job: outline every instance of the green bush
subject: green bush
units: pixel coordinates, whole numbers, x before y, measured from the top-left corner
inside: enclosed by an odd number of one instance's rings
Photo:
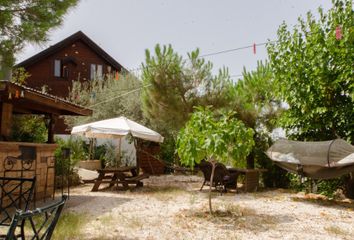
[[[335,192],[339,189],[343,189],[344,187],[344,183],[343,178],[338,178],[334,179],[326,180],[321,180],[317,181],[317,193],[324,195],[330,198],[334,198]]]
[[[341,178],[322,180],[313,180],[313,183],[316,189],[315,193],[320,194],[321,194],[328,197],[329,198],[334,198],[335,196],[335,192],[339,189],[344,189],[345,183],[345,177],[341,177]],[[302,178],[296,174],[288,173],[287,175],[290,181],[290,188],[296,191],[300,191],[311,192],[311,179],[309,178]]]
[[[266,169],[268,170],[262,174],[263,183],[265,187],[276,188],[285,188],[289,187],[290,181],[289,177],[288,176],[288,172],[282,169],[272,162],[264,152],[257,151],[259,152],[256,152],[257,167],[258,167]]]
[[[47,141],[47,130],[43,117],[39,116],[27,115],[22,116],[14,115],[13,118],[11,137],[12,141],[24,142],[28,142],[43,143]]]
[[[161,143],[161,150],[159,156],[159,158],[166,162],[170,164],[178,164],[178,158],[176,152],[176,143],[174,138],[171,135],[166,137],[165,138],[163,143]]]
[[[72,174],[74,166],[81,160],[86,159],[86,153],[84,149],[84,143],[81,139],[77,138],[70,137],[69,139],[65,140],[58,138],[57,137],[56,142],[59,146],[56,150],[54,154],[54,155],[56,159],[56,175],[68,174]],[[65,148],[69,148],[70,150],[70,158],[68,159],[63,158],[63,149]]]

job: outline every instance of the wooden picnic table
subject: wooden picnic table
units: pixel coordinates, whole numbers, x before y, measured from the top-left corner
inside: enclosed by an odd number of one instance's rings
[[[141,180],[149,177],[149,175],[145,174],[141,174],[139,175],[136,167],[128,166],[124,166],[126,167],[108,168],[96,170],[99,174],[98,178],[94,180],[94,185],[91,191],[95,192],[99,190],[100,185],[103,183],[109,183],[109,187],[111,187],[115,185],[116,184],[122,184],[123,188],[123,189],[127,189],[129,185],[130,184],[134,184],[138,187],[143,186],[143,182],[141,182]]]
[[[259,186],[259,177],[260,173],[265,172],[268,170],[266,169],[252,169],[234,168],[227,168],[230,173],[239,173],[245,176],[244,184],[244,188],[245,192],[250,192],[257,191],[257,190]]]

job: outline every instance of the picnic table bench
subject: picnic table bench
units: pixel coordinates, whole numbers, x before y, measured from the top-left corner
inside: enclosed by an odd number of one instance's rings
[[[149,177],[149,175],[147,174],[142,174],[138,175],[137,168],[135,167],[126,166],[126,167],[100,169],[96,171],[100,174],[99,175],[94,181],[94,185],[91,191],[95,192],[99,190],[100,185],[103,183],[108,183],[110,187],[114,186],[116,183],[116,185],[121,184],[124,190],[128,189],[130,183],[131,184],[135,184],[137,188],[138,187],[142,187],[144,183],[140,181],[142,180]]]

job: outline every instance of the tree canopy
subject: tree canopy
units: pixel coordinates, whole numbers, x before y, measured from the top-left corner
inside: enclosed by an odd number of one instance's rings
[[[94,110],[92,116],[86,117],[66,117],[66,123],[72,126],[105,119],[110,118],[118,117],[122,115],[133,120],[143,124],[147,124],[143,116],[140,98],[141,92],[142,84],[133,74],[121,74],[118,81],[112,76],[109,75],[104,81],[100,80],[96,80],[85,82],[75,81],[69,94],[70,101]]]
[[[267,63],[258,62],[256,70],[248,71],[244,67],[243,74],[243,78],[238,80],[233,86],[229,88],[230,100],[230,105],[231,109],[237,112],[238,118],[244,122],[249,127],[255,130],[267,130],[271,132],[275,126],[274,119],[278,118],[282,108],[281,103],[277,98],[275,94],[274,79],[269,64]]]
[[[226,163],[234,164],[238,161],[243,161],[250,152],[254,144],[253,137],[254,132],[251,128],[247,128],[244,124],[235,117],[235,112],[224,112],[220,114],[216,114],[207,108],[197,107],[195,112],[191,116],[189,120],[179,133],[177,139],[177,150],[181,163],[193,167],[196,163],[200,163],[204,159],[212,158],[218,161]]]
[[[279,86],[279,95],[282,101],[288,104],[288,110],[284,113],[280,122],[291,137],[301,140],[325,140],[340,137],[354,143],[354,73],[353,69],[354,57],[354,14],[351,0],[335,0],[331,9],[326,13],[322,8],[318,9],[319,16],[318,20],[309,12],[305,19],[299,18],[298,23],[291,31],[284,22],[279,28],[277,41],[268,45],[268,51],[270,64],[275,80],[275,86]]]
[[[171,132],[177,132],[189,118],[194,106],[212,106],[216,108],[224,105],[228,102],[225,98],[226,88],[225,87],[231,83],[227,69],[221,69],[216,77],[212,73],[212,64],[199,57],[199,49],[188,54],[188,58],[184,59],[169,46],[164,46],[156,45],[155,50],[155,54],[153,57],[148,49],[146,51],[146,61],[142,65],[143,70],[142,79],[145,86],[149,86],[144,89],[142,97],[144,114],[157,129],[162,130],[168,129]]]
[[[243,122],[248,127],[253,129],[255,133],[254,135],[255,145],[252,152],[247,157],[247,168],[255,168],[255,159],[259,163],[265,161],[264,151],[269,147],[270,139],[270,134],[275,127],[276,120],[280,115],[282,111],[281,101],[276,98],[273,75],[268,63],[258,62],[256,69],[251,71],[243,70],[243,78],[238,80],[236,83],[229,88],[230,109],[237,113],[237,118]]]
[[[63,17],[67,11],[78,3],[78,0],[0,0],[0,53],[6,66],[12,66],[14,62],[14,54],[23,48],[26,42],[42,42],[47,40],[47,35],[49,30],[60,25],[62,23]]]

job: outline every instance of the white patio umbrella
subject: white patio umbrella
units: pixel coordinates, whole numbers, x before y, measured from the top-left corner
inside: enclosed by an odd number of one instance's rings
[[[103,120],[86,124],[73,127],[71,134],[75,135],[79,135],[90,138],[108,138],[119,139],[119,157],[120,159],[120,154],[121,138],[129,134],[130,134],[134,137],[150,141],[157,142],[163,142],[164,138],[158,133],[125,117],[121,116],[121,117]]]

